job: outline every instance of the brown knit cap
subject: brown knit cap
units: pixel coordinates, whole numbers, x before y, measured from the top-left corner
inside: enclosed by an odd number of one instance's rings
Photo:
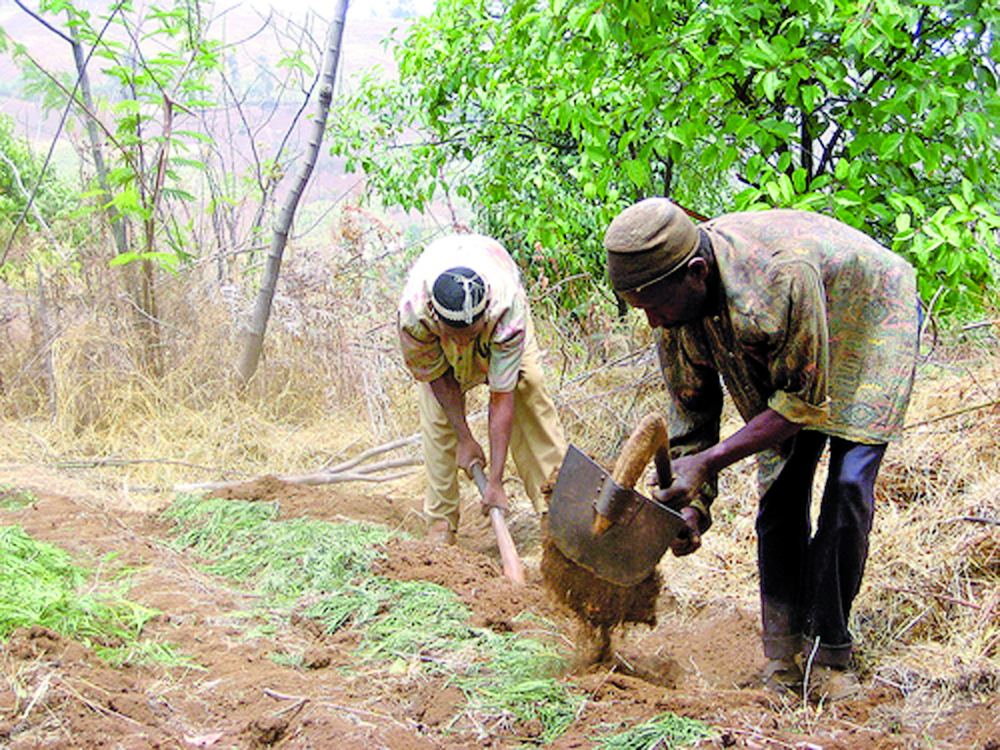
[[[608,270],[612,286],[620,293],[635,292],[672,274],[694,255],[699,243],[698,230],[683,210],[666,198],[655,197],[643,200],[627,208],[614,218],[605,232],[604,245],[607,251]]]

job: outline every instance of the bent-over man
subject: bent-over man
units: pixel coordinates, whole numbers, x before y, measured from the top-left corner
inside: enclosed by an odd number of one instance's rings
[[[747,456],[758,454],[760,498],[756,523],[764,653],[763,683],[776,690],[800,688],[807,662],[811,696],[836,700],[857,692],[859,684],[850,668],[853,642],[848,625],[853,601],[862,582],[874,512],[874,483],[889,440],[899,437],[912,387],[918,343],[918,303],[914,270],[906,261],[858,230],[820,214],[791,210],[732,213],[695,226],[682,209],[665,198],[648,198],[626,209],[607,227],[604,240],[611,283],[628,304],[643,311],[651,327],[658,329],[660,362],[670,397],[668,413],[675,482],[655,496],[681,510],[692,532],[671,547],[678,556],[696,551],[709,522],[718,472]],[[815,532],[810,517],[811,491],[817,462],[828,445],[830,466]],[[719,441],[724,384],[746,424],[729,438]]]
[[[502,245],[487,236],[458,233],[435,240],[422,253],[410,270],[398,308],[398,323],[402,352],[407,368],[419,382],[419,411],[427,482],[424,510],[429,524],[428,539],[439,544],[453,544],[461,516],[457,468],[469,471],[476,461],[486,464],[485,453],[470,431],[465,414],[465,392],[484,383],[490,391],[488,420],[489,458],[486,490],[481,500],[485,513],[492,506],[508,509],[508,500],[503,484],[505,462],[509,451],[536,511],[545,512],[543,489],[560,467],[567,446],[556,408],[544,384],[529,306],[517,266]]]

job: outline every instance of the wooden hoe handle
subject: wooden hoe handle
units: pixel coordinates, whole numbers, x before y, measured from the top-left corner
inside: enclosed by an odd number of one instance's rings
[[[489,512],[490,520],[497,539],[504,574],[513,581],[520,584],[525,582],[524,570],[505,520],[503,511],[496,507],[490,507]],[[477,460],[471,464],[469,472],[479,491],[481,496],[485,496],[487,481],[481,462]]]

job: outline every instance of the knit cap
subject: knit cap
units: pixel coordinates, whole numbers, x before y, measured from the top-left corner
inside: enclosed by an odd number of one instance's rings
[[[639,292],[644,288],[664,279],[679,269],[694,255],[699,243],[698,230],[686,213],[670,200],[659,196],[643,200],[627,208],[615,217],[606,230],[604,238],[609,275],[613,288],[620,293]]]
[[[467,267],[454,267],[445,271],[438,276],[433,285],[431,299],[432,306],[445,323],[453,327],[466,327],[476,322],[485,310],[488,302],[488,291],[486,283],[475,271]]]

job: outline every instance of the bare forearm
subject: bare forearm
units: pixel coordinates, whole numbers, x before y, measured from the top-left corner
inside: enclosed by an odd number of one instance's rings
[[[449,423],[460,441],[471,439],[471,432],[468,426],[465,413],[465,399],[460,387],[450,369],[446,374],[430,382],[431,389],[439,404],[444,411]]]
[[[501,393],[491,392],[490,398],[489,417],[490,463],[490,480],[501,484],[512,431],[514,411],[514,392]]]
[[[752,419],[742,428],[731,436],[705,451],[706,467],[711,475],[718,474],[721,470],[746,457],[767,449],[776,447],[799,431],[802,425],[790,421],[772,409],[768,409]]]

